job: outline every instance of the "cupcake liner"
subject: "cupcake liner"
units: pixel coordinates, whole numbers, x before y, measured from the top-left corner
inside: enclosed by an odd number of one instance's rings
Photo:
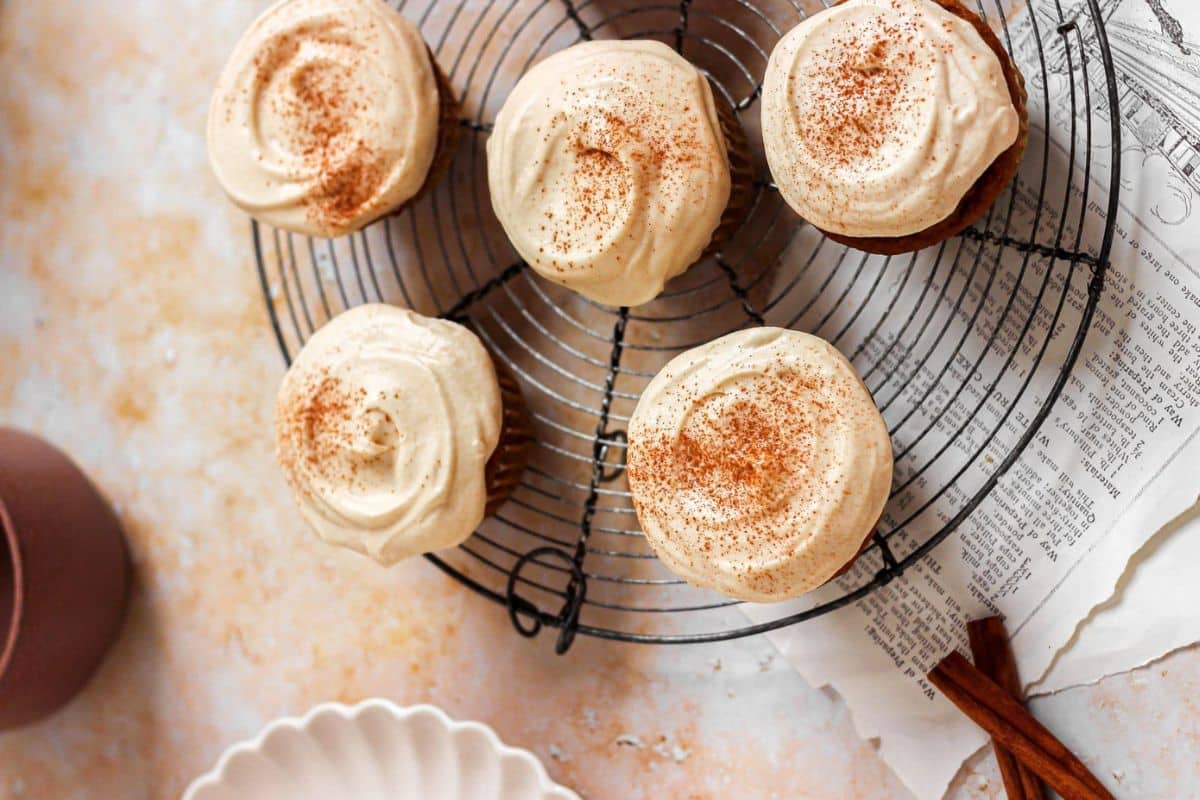
[[[433,158],[425,182],[414,199],[421,197],[435,186],[448,170],[456,152],[461,133],[460,115],[462,111],[447,77],[430,50],[429,55],[438,86],[439,106],[438,140]]]
[[[871,527],[864,539],[862,544],[859,549],[845,564],[826,581],[827,584],[847,573],[854,566],[858,559],[867,549],[871,543],[875,532],[878,526],[878,520]]]
[[[939,5],[972,25],[1000,62],[1013,105],[1019,115],[1019,130],[1015,142],[999,155],[963,196],[956,208],[948,217],[919,232],[899,237],[854,237],[822,231],[829,239],[863,251],[885,255],[894,255],[918,250],[938,244],[960,233],[983,216],[1017,174],[1028,141],[1029,125],[1026,89],[1023,76],[994,32],[981,17],[956,0],[933,0]]]
[[[449,169],[457,150],[461,134],[460,114],[461,108],[447,77],[436,60],[432,51],[427,49],[437,85],[439,104],[438,137],[433,158],[427,172],[424,182],[414,195],[389,213],[390,216],[399,215],[413,204],[431,192]]]
[[[534,440],[531,420],[518,384],[511,371],[493,357],[502,401],[502,423],[499,443],[485,466],[485,479],[487,491],[486,516],[491,516],[499,510],[519,484]]]
[[[709,255],[719,250],[734,235],[749,213],[754,196],[754,179],[753,160],[748,138],[733,108],[722,94],[713,87],[712,94],[723,136],[725,140],[730,170],[731,185],[729,201],[717,227],[713,233],[703,255]]]

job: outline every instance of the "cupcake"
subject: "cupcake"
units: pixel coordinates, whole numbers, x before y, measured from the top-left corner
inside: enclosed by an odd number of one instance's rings
[[[210,107],[207,128],[209,158],[219,183],[234,202],[261,222],[302,234],[331,237],[358,230],[379,217],[398,210],[433,185],[449,163],[458,134],[458,107],[448,84],[415,26],[381,0],[281,0],[262,14],[238,42],[219,79]]]
[[[386,305],[370,304],[347,310],[317,331],[300,352],[279,389],[275,419],[277,458],[303,515],[321,539],[367,554],[382,564],[458,544],[470,536],[486,515],[494,513],[518,484],[531,440],[529,423],[517,385],[510,375],[498,372],[485,348],[472,332],[459,324]]]
[[[585,41],[544,59],[523,76],[501,108],[487,143],[488,179],[493,208],[517,251],[539,274],[596,302],[613,306],[635,306],[655,299],[666,283],[729,238],[749,209],[753,176],[745,136],[727,104],[718,103],[707,79],[680,55],[659,41]]]
[[[735,599],[759,602],[781,601],[814,589],[844,570],[867,543],[888,498],[892,473],[892,452],[888,431],[870,395],[848,360],[826,341],[808,334],[779,328],[760,327],[736,332],[677,356],[654,377],[641,396],[628,426],[627,476],[633,502],[646,539],[667,567],[693,585],[715,589]]]
[[[1027,139],[1028,125],[1024,80],[992,31],[979,17],[953,0],[846,0],[806,19],[781,39],[770,56],[763,86],[761,121],[767,162],[783,198],[800,216],[838,242],[870,252],[892,255],[934,245],[958,233],[982,216],[1017,172]]]

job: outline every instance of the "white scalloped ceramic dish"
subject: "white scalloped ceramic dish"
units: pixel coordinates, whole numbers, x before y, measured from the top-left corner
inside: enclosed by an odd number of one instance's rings
[[[370,700],[354,706],[335,703],[320,704],[302,717],[276,720],[252,741],[237,744],[224,753],[215,768],[189,785],[182,800],[580,800],[575,793],[551,782],[541,762],[528,751],[504,745],[492,729],[478,722],[457,722],[435,707],[425,705],[403,708],[384,700]]]

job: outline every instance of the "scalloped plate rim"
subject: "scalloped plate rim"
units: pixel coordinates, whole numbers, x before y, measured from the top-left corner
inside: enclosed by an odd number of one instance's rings
[[[286,727],[303,733],[319,717],[331,714],[353,721],[369,709],[380,708],[402,722],[421,714],[431,714],[451,735],[468,729],[481,733],[490,746],[502,757],[514,757],[527,763],[536,774],[541,792],[561,795],[557,800],[580,800],[579,795],[551,779],[542,761],[527,749],[507,745],[489,725],[473,720],[461,721],[453,719],[444,710],[430,704],[403,706],[384,698],[372,698],[352,705],[334,701],[320,703],[301,715],[278,718],[269,723],[254,737],[228,747],[220,756],[215,766],[192,781],[181,796],[181,800],[194,800],[195,795],[203,789],[220,785],[226,778],[226,772],[234,759],[241,755],[261,754],[267,741],[272,735]]]

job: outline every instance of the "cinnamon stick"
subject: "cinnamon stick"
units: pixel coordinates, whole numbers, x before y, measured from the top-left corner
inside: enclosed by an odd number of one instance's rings
[[[993,616],[968,622],[968,634],[973,658],[976,668],[1010,694],[1017,701],[1024,702],[1015,662],[1001,616]],[[1019,762],[997,739],[993,738],[992,744],[1008,800],[1045,800],[1042,787],[1036,775],[1027,767]]]
[[[1001,687],[984,675],[958,652],[953,652],[941,660],[928,675],[929,680],[955,705],[1066,800],[1115,800],[1084,764]]]

